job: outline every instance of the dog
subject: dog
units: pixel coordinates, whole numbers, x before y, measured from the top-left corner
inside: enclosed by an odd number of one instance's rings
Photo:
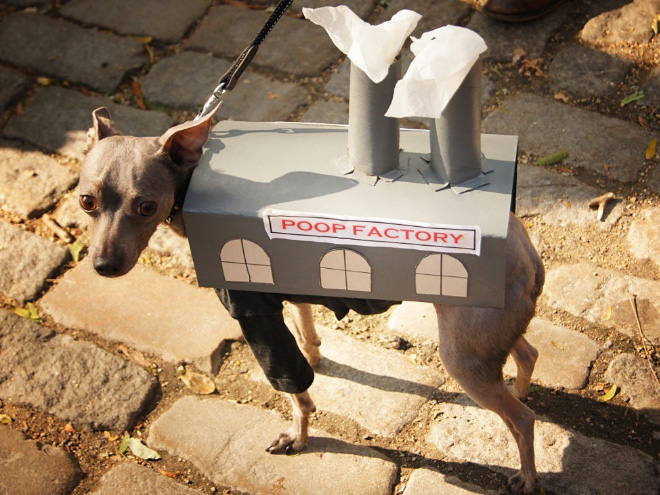
[[[93,124],[88,133],[88,150],[81,170],[79,186],[81,207],[91,217],[92,237],[89,254],[94,269],[104,277],[119,277],[132,269],[156,228],[164,221],[181,235],[186,235],[180,208],[194,168],[200,159],[217,107],[204,117],[172,127],[159,137],[131,137],[120,133],[106,108],[98,108],[92,115]],[[440,354],[447,371],[473,400],[501,417],[518,445],[521,469],[507,481],[508,490],[516,494],[531,494],[539,481],[534,460],[534,412],[519,400],[527,394],[538,352],[523,336],[535,311],[536,301],[542,291],[545,275],[544,267],[521,222],[511,214],[506,245],[505,303],[502,309],[434,304],[440,337]],[[342,305],[344,300],[337,298],[320,298],[225,291],[219,294],[228,309],[235,309],[235,298],[250,310],[260,297],[276,298],[273,310],[248,320],[235,314],[257,359],[266,371],[265,360],[276,368],[295,354],[301,353],[304,366],[314,366],[321,359],[319,338],[314,327],[311,303],[319,302],[333,309],[339,317],[351,308],[366,313],[378,312],[392,303],[380,307],[365,301],[353,300],[359,307]],[[266,450],[272,453],[301,451],[307,442],[309,417],[316,409],[305,383],[297,388],[275,387],[289,395],[293,410],[293,419],[290,431],[281,434]],[[513,356],[518,370],[513,392],[507,388],[503,379],[502,368],[509,353]],[[274,319],[282,332],[270,340],[255,340],[252,336],[260,325],[270,325]],[[281,300],[292,301],[293,326],[287,330],[281,315]],[[294,348],[283,341],[293,341]]]

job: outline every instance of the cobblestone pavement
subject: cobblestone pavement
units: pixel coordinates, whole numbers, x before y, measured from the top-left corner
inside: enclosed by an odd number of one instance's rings
[[[74,262],[75,240],[87,240],[88,224],[78,208],[75,186],[93,109],[105,104],[125,133],[155,135],[195,114],[220,76],[265,21],[270,0],[113,0],[0,0],[0,452],[0,494],[276,494],[444,494],[497,493],[518,463],[516,446],[497,417],[472,403],[445,372],[437,356],[437,337],[429,304],[407,303],[380,317],[349,316],[339,323],[317,309],[324,356],[311,392],[318,405],[308,448],[299,456],[269,456],[263,450],[291,417],[286,403],[267,383],[232,321],[209,289],[198,288],[187,243],[162,228],[131,274],[113,281],[96,276],[84,258]],[[660,494],[660,388],[648,364],[657,366],[660,340],[660,164],[653,140],[660,138],[660,35],[660,0],[573,0],[539,21],[514,26],[492,22],[477,12],[475,2],[456,0],[347,0],[346,5],[374,24],[406,7],[424,15],[415,35],[447,23],[466,26],[480,33],[488,44],[483,67],[483,132],[520,135],[517,209],[547,266],[547,284],[528,334],[540,355],[528,404],[537,412],[536,456],[545,494]],[[264,121],[285,120],[346,123],[348,115],[348,67],[323,30],[298,16],[302,6],[337,4],[329,0],[296,0],[224,103],[221,119]],[[208,396],[197,395],[178,379],[184,367],[213,379],[218,391]],[[600,222],[587,201],[611,190],[616,196]],[[134,449],[138,440],[158,452],[160,460],[142,460]],[[538,158],[567,150],[567,158],[553,165],[533,165]],[[125,431],[132,439],[129,451],[119,450]],[[615,384],[618,392],[611,400],[600,400]],[[640,324],[629,301],[635,294]],[[504,371],[510,376],[516,367],[509,361]]]

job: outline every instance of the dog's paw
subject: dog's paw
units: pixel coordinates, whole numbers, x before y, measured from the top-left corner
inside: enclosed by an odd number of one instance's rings
[[[305,446],[305,442],[293,435],[286,433],[281,433],[278,437],[265,451],[272,454],[281,454],[292,455],[302,450]]]
[[[530,495],[534,493],[537,485],[537,478],[533,476],[527,476],[521,471],[518,472],[507,480],[507,489],[510,494],[517,495]]]

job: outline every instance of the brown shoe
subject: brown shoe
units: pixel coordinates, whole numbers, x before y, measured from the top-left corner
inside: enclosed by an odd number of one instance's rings
[[[481,10],[482,13],[488,17],[501,21],[512,22],[520,22],[533,20],[543,16],[551,11],[565,0],[488,0]]]

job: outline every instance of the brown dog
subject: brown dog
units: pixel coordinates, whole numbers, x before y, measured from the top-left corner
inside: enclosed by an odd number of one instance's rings
[[[83,165],[80,180],[80,205],[92,218],[93,240],[89,251],[93,266],[99,274],[111,277],[126,274],[136,263],[139,256],[160,223],[170,218],[172,227],[184,235],[179,207],[210,131],[211,119],[217,108],[202,119],[172,127],[160,137],[139,138],[121,135],[104,107],[93,112],[93,127],[89,132],[90,148]],[[531,494],[537,484],[537,475],[534,462],[534,413],[517,398],[526,395],[538,353],[522,336],[535,312],[535,304],[544,284],[544,268],[522,224],[512,215],[509,222],[506,259],[505,307],[500,309],[435,304],[440,336],[440,354],[448,372],[478,404],[497,413],[512,433],[519,448],[522,469],[508,480],[512,493]],[[309,415],[316,409],[308,391],[290,394],[294,414],[291,432],[280,434],[267,451],[276,452],[303,449],[306,443]],[[312,365],[318,363],[320,340],[315,332],[310,304],[294,304],[294,334],[305,356]],[[502,368],[509,353],[513,356],[518,370],[514,397],[503,381]]]

